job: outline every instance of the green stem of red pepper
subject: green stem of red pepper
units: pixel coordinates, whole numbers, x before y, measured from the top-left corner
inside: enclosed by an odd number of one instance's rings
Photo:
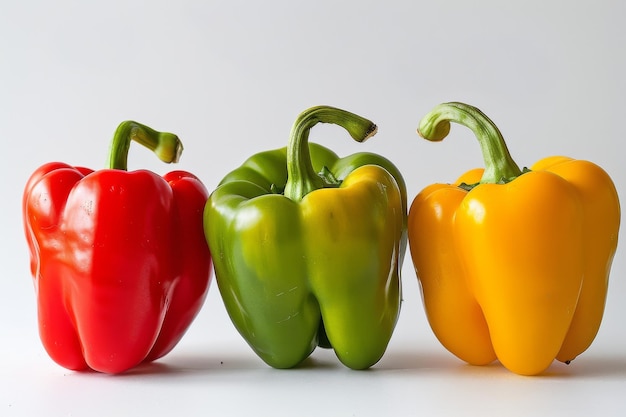
[[[479,142],[484,160],[485,168],[483,175],[479,183],[507,183],[519,176],[523,173],[511,157],[501,133],[494,123],[483,113],[475,107],[459,102],[439,104],[420,121],[418,132],[420,136],[431,141],[441,141],[448,135],[451,121],[465,126],[473,131]]]
[[[328,182],[325,175],[321,175],[315,172],[311,160],[308,144],[309,130],[318,123],[331,123],[343,127],[357,142],[362,142],[375,134],[377,130],[377,126],[369,120],[344,110],[327,106],[317,106],[302,112],[295,121],[290,134],[290,138],[287,150],[287,166],[288,178],[284,191],[284,195],[294,201],[300,201],[306,194],[317,189],[335,185]]]
[[[183,150],[182,144],[180,140],[175,134],[164,132],[159,132],[149,127],[134,121],[124,121],[117,128],[110,147],[109,158],[107,167],[111,169],[127,170],[127,159],[131,141],[134,141],[146,147],[152,151],[164,162],[169,163],[178,162]]]

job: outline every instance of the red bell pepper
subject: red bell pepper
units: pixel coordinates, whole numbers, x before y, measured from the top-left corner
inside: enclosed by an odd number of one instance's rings
[[[121,373],[143,362],[155,360],[170,352],[183,336],[204,302],[211,279],[211,258],[203,230],[203,209],[208,196],[206,188],[196,176],[183,171],[171,172],[162,177],[147,170],[125,171],[131,139],[153,150],[165,162],[177,162],[183,147],[176,135],[157,131],[135,122],[128,121],[120,124],[113,138],[108,169],[94,171],[57,162],[48,163],[35,171],[27,182],[23,197],[24,228],[30,251],[31,267],[37,299],[38,319],[41,340],[50,357],[61,366],[74,370],[90,369],[107,373]]]

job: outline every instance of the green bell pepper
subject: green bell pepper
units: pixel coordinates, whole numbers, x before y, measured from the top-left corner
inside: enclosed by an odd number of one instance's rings
[[[237,330],[261,359],[274,368],[291,368],[302,362],[319,346],[333,349],[341,362],[349,368],[364,369],[373,366],[385,352],[399,315],[401,300],[400,272],[406,248],[407,237],[406,226],[407,217],[406,186],[398,169],[384,157],[371,153],[359,153],[340,159],[333,151],[308,141],[309,131],[318,122],[336,124],[346,129],[354,139],[360,142],[375,134],[377,125],[352,113],[332,107],[318,106],[301,113],[292,128],[288,147],[256,154],[226,176],[208,199],[204,214],[205,233],[213,255],[217,283],[227,311]]]

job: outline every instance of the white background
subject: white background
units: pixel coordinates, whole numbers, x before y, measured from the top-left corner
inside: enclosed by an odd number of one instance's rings
[[[2,277],[0,284],[0,416],[230,415],[295,416],[446,415],[621,415],[626,409],[626,338],[624,333],[626,254],[623,244],[615,256],[604,322],[592,347],[569,366],[556,363],[541,377],[520,377],[495,364],[483,368],[467,366],[447,352],[434,338],[425,318],[415,274],[408,253],[403,270],[404,302],[398,326],[385,357],[370,371],[351,371],[341,366],[331,352],[317,350],[301,368],[281,371],[266,367],[234,331],[213,281],[205,306],[181,343],[164,359],[120,376],[71,372],[57,366],[46,355],[38,339],[35,302],[21,222],[20,198],[27,177],[40,165],[51,160],[98,168],[104,165],[111,135],[121,120],[134,119],[158,129],[178,133],[187,149],[176,167],[161,164],[148,150],[132,146],[128,169],[147,168],[162,173],[175,168],[192,171],[212,190],[223,176],[253,153],[286,145],[291,124],[300,111],[320,103],[341,107],[373,119],[379,126],[379,134],[364,145],[353,143],[340,127],[316,126],[310,138],[345,155],[360,151],[379,152],[396,163],[407,180],[409,201],[425,186],[434,182],[449,182],[468,169],[483,165],[479,149],[471,132],[456,124],[444,143],[427,143],[414,133],[420,118],[437,103],[455,100],[477,105],[499,125],[519,166],[528,166],[545,156],[560,154],[596,162],[611,174],[621,196],[626,196],[624,100],[626,93],[626,4],[622,0],[566,1],[375,1],[363,0],[273,1],[49,1],[21,0],[0,3],[0,135],[3,147],[1,195]],[[515,251],[515,235],[502,246]]]

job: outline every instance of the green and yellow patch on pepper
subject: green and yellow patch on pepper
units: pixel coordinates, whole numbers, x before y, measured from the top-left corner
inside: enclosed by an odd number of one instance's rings
[[[407,205],[405,184],[399,170],[384,157],[370,153],[358,153],[341,159],[331,150],[308,141],[309,131],[317,123],[332,123],[344,127],[356,141],[363,141],[376,132],[376,126],[368,120],[341,109],[319,106],[304,111],[294,123],[288,147],[256,154],[226,176],[208,199],[205,209],[205,233],[214,255],[216,279],[229,316],[239,332],[260,358],[272,367],[289,368],[296,366],[309,356],[317,346],[332,348],[342,363],[353,369],[363,369],[374,365],[384,354],[398,318],[401,301],[400,272],[407,243],[406,226]]]

